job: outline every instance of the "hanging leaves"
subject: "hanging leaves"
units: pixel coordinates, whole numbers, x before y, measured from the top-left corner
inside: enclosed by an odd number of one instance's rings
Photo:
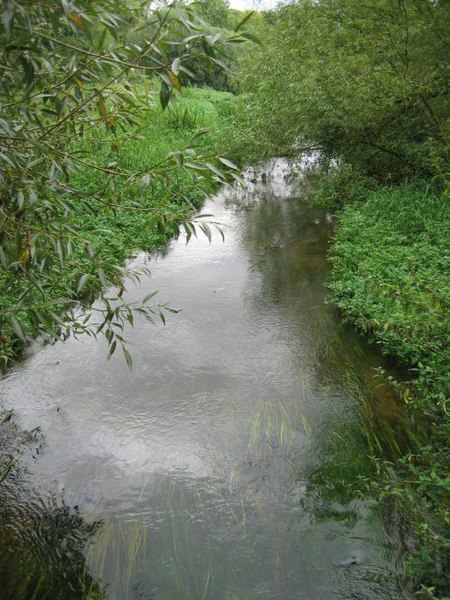
[[[125,278],[138,282],[143,273],[123,268],[85,240],[82,224],[86,214],[102,222],[104,215],[123,209],[121,194],[125,184],[130,192],[127,208],[135,210],[149,209],[140,205],[140,196],[151,191],[170,187],[173,172],[179,169],[194,182],[225,181],[232,164],[213,157],[206,158],[192,149],[170,154],[158,166],[142,165],[138,172],[131,171],[122,152],[122,139],[139,134],[139,126],[154,108],[153,81],[160,79],[159,102],[164,111],[193,72],[184,65],[191,55],[202,56],[218,66],[228,43],[226,37],[210,31],[203,21],[195,16],[193,8],[179,1],[150,10],[139,3],[81,0],[22,2],[3,0],[0,26],[3,39],[0,75],[0,202],[0,280],[12,303],[0,303],[0,361],[4,360],[2,340],[11,339],[21,345],[40,333],[52,339],[66,339],[71,335],[106,335],[111,356],[125,341],[120,334],[126,323],[132,324],[140,311],[149,322],[163,321],[166,307],[155,309],[147,301],[135,304],[126,303]],[[105,144],[100,152],[81,150],[77,143],[100,125],[107,130]],[[98,198],[89,185],[78,184],[74,175],[80,168],[92,174],[102,192]],[[158,213],[151,218],[152,226],[176,233],[178,225]],[[196,235],[185,208],[176,221],[184,224],[187,236]],[[132,90],[139,78],[146,93],[146,101]],[[211,228],[205,223],[199,228],[210,240]],[[109,299],[109,286],[114,286],[120,290]],[[132,364],[128,351],[123,350],[129,368]],[[62,293],[56,299],[53,287]],[[199,184],[196,194],[205,193]],[[90,308],[97,299],[95,314]]]

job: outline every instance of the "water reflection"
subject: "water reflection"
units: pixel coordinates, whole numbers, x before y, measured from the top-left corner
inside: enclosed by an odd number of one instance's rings
[[[20,457],[26,454],[35,459],[41,450],[42,439],[39,431],[21,432],[12,414],[6,420],[0,416],[0,473],[4,474],[0,486],[0,599],[9,600],[35,598],[41,600],[74,600],[87,597],[93,600],[102,600],[107,597],[99,584],[92,579],[87,568],[84,553],[89,540],[96,534],[99,523],[87,523],[77,507],[68,507],[63,498],[51,493],[42,497],[30,484],[27,472],[22,468]]]
[[[393,394],[380,386],[372,368],[382,364],[378,355],[340,322],[334,310],[324,304],[324,281],[328,271],[326,252],[333,225],[332,218],[292,195],[288,163],[279,160],[263,170],[266,176],[254,172],[244,190],[225,190],[204,210],[223,223],[227,240],[209,245],[206,239],[174,243],[168,253],[152,260],[153,279],[127,292],[131,301],[159,288],[159,299],[184,310],[164,327],[153,332],[141,323],[125,334],[133,343],[134,370],[131,376],[119,356],[106,361],[104,348],[88,340],[40,350],[5,381],[4,402],[15,406],[23,427],[42,426],[46,442],[39,460],[26,463],[32,488],[44,499],[53,489],[60,493],[61,537],[42,536],[42,543],[67,548],[65,533],[72,524],[87,534],[79,536],[72,552],[77,561],[83,551],[87,571],[108,598],[309,599],[403,599],[395,563],[397,551],[380,525],[382,520],[369,499],[360,499],[351,484],[360,476],[369,476],[372,437],[366,434],[367,410],[401,423],[401,414]],[[27,528],[28,502],[25,492],[13,502],[22,507],[21,523]],[[42,563],[42,576],[52,578],[52,568]],[[68,579],[82,579],[77,566]],[[79,586],[81,598],[90,595]]]

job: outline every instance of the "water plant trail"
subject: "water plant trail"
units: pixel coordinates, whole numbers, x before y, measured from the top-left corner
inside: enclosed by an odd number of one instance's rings
[[[325,255],[334,226],[332,217],[296,197],[289,181],[289,163],[279,159],[262,167],[262,173],[249,171],[244,189],[223,190],[203,208],[224,225],[225,243],[216,235],[211,246],[206,239],[179,240],[158,256],[134,260],[148,262],[153,278],[127,291],[130,301],[158,288],[160,301],[182,310],[158,330],[139,322],[125,332],[135,364],[131,375],[120,355],[106,361],[105,347],[87,338],[37,350],[3,382],[2,401],[14,409],[22,429],[41,427],[44,442],[38,457],[29,455],[24,484],[7,483],[0,531],[0,597],[28,598],[32,587],[39,589],[38,598],[177,598],[315,600],[406,599],[398,580],[396,540],[384,531],[376,503],[352,488],[359,476],[371,476],[369,456],[376,433],[369,421],[388,423],[392,432],[402,428],[401,412],[390,389],[380,383],[374,368],[384,365],[378,353],[341,323],[335,309],[324,304],[324,282],[330,268]]]

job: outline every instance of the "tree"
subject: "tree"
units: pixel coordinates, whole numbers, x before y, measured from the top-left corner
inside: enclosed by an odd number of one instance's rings
[[[229,166],[199,157],[192,148],[169,156],[159,164],[149,165],[139,172],[133,172],[119,165],[114,158],[99,163],[78,152],[76,144],[97,127],[103,127],[109,136],[113,157],[119,143],[118,133],[138,125],[143,104],[135,85],[147,81],[159,86],[161,106],[163,110],[191,76],[186,64],[191,53],[207,46],[209,59],[215,60],[229,44],[226,35],[212,36],[191,7],[178,2],[158,3],[157,9],[146,2],[122,2],[118,0],[71,0],[32,2],[25,0],[2,0],[0,86],[0,279],[6,300],[0,307],[0,359],[4,363],[33,337],[41,333],[53,340],[84,333],[95,336],[101,333],[107,337],[111,354],[121,344],[129,365],[131,361],[121,334],[125,320],[132,324],[135,312],[142,313],[152,322],[155,316],[164,319],[163,309],[148,304],[150,297],[135,305],[128,305],[122,297],[126,278],[137,280],[145,271],[124,269],[120,264],[101,260],[83,237],[79,224],[84,214],[112,209],[101,197],[93,197],[77,184],[76,173],[81,168],[96,172],[105,189],[115,190],[115,208],[123,204],[123,189],[136,210],[141,209],[138,190],[152,186],[164,185],[176,170],[189,171],[195,185],[201,186],[202,179],[224,183]],[[49,291],[57,284],[60,273],[68,268],[71,275],[59,298],[50,297]],[[187,34],[176,43],[176,53],[169,52],[173,32],[181,29]],[[89,265],[82,273],[75,259],[83,254]],[[185,221],[188,237],[196,226]],[[200,224],[205,233],[209,235],[208,224]]]
[[[185,63],[185,67],[189,70],[192,76],[191,85],[211,87],[217,90],[232,91],[232,85],[230,81],[230,64],[234,64],[242,43],[251,38],[251,34],[243,29],[241,25],[247,22],[247,14],[230,9],[228,0],[195,0],[191,2],[184,0],[187,5],[196,10],[200,19],[210,30],[211,35],[202,37],[201,42],[196,48],[192,48],[190,54]],[[189,23],[172,29],[170,43],[167,47],[168,57],[175,58],[178,50],[178,46],[186,37],[190,36]],[[216,37],[225,37],[228,45],[217,48]],[[210,40],[214,41],[215,48],[210,48]]]
[[[301,147],[318,149],[326,156],[351,164],[365,173],[386,181],[440,175],[445,167],[449,130],[448,42],[446,33],[450,24],[449,2],[424,2],[416,0],[376,0],[368,4],[361,4],[346,0],[306,0],[282,8],[277,14],[277,19],[266,25],[264,47],[247,49],[240,73],[240,88],[252,94],[248,102],[252,133],[259,140],[272,140],[267,146],[267,152],[286,151]]]

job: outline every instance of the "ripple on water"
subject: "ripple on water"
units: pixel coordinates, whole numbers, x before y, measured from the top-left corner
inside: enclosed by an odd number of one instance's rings
[[[135,328],[125,331],[133,357],[133,373],[129,373],[120,355],[106,361],[104,344],[86,340],[39,349],[4,381],[3,401],[15,407],[19,425],[26,430],[41,426],[46,445],[38,459],[24,456],[24,481],[6,494],[0,526],[0,580],[10,597],[87,598],[177,598],[314,600],[341,599],[393,600],[405,597],[398,584],[395,547],[381,526],[381,517],[368,498],[359,501],[353,483],[368,472],[368,446],[361,428],[369,413],[394,421],[401,416],[373,376],[373,367],[382,364],[379,355],[340,323],[334,310],[324,304],[324,282],[328,269],[326,253],[333,224],[322,211],[294,198],[286,160],[263,165],[264,175],[249,171],[245,189],[223,191],[203,209],[225,224],[226,241],[193,240],[187,247],[182,240],[173,243],[167,253],[149,261],[154,278],[128,290],[127,299],[136,300],[158,288],[160,301],[184,310],[169,319],[167,327],[151,330],[138,319]],[[18,574],[8,583],[7,571]]]

